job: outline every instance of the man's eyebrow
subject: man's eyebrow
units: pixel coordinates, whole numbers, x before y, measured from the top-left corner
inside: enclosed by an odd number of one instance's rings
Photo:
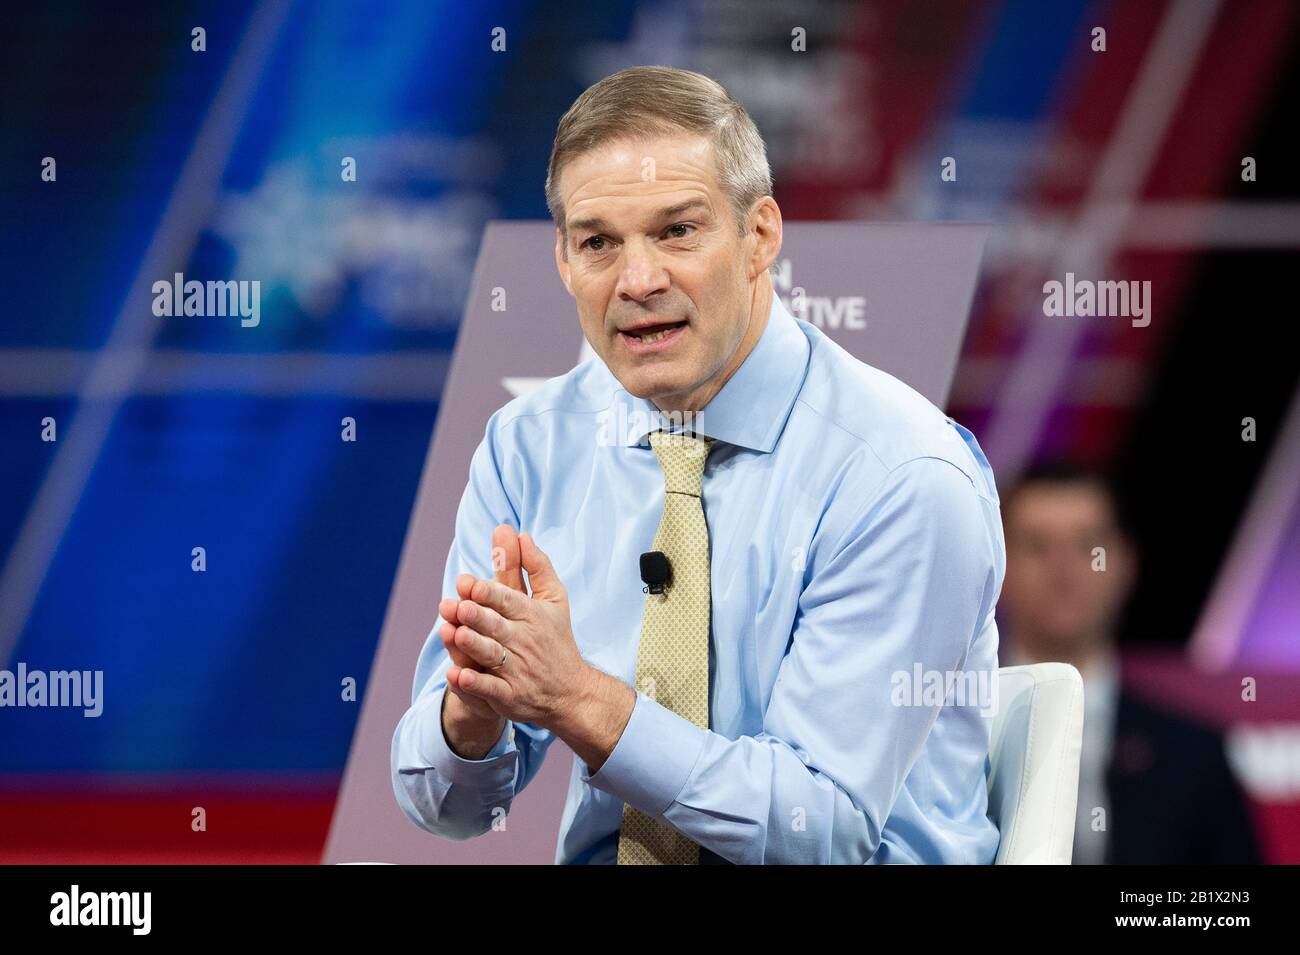
[[[709,204],[702,199],[694,198],[676,204],[657,211],[654,215],[653,221],[659,222],[680,215],[685,212],[696,210],[707,212],[711,211]],[[611,227],[604,219],[598,216],[590,216],[570,221],[568,225],[569,232],[577,232],[590,230],[596,232],[609,231]]]
[[[703,199],[693,198],[660,210],[656,215],[657,221],[675,217],[685,212],[697,210],[707,212],[711,211],[709,205]]]
[[[568,223],[568,231],[573,232],[584,231],[589,230],[598,232],[609,230],[609,225],[601,217],[586,217],[579,219],[573,220]]]

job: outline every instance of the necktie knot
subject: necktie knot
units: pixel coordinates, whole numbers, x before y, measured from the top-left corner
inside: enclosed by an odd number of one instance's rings
[[[698,437],[684,433],[659,430],[649,433],[649,440],[664,473],[666,493],[679,493],[697,497],[701,495],[702,477],[709,450],[715,439],[706,437]]]

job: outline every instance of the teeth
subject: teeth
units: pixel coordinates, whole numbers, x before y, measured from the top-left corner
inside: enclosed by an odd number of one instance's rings
[[[639,336],[639,339],[643,342],[648,343],[656,341],[666,336],[671,331],[675,329],[666,329],[659,331]]]

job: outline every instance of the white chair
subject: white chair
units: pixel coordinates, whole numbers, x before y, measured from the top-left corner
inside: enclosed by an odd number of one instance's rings
[[[999,826],[1001,838],[994,864],[1070,864],[1072,856],[1084,711],[1082,678],[1071,664],[1050,662],[999,669],[988,766],[988,816]]]

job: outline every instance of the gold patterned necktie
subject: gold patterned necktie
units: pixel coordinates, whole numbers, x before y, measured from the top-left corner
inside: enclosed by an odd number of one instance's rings
[[[665,476],[664,512],[651,549],[664,553],[670,565],[670,578],[662,594],[646,594],[635,684],[638,690],[702,728],[709,728],[709,679],[708,670],[711,600],[708,530],[701,499],[702,477],[712,439],[656,430],[648,436]],[[625,803],[616,864],[699,864],[699,845],[666,823]]]

